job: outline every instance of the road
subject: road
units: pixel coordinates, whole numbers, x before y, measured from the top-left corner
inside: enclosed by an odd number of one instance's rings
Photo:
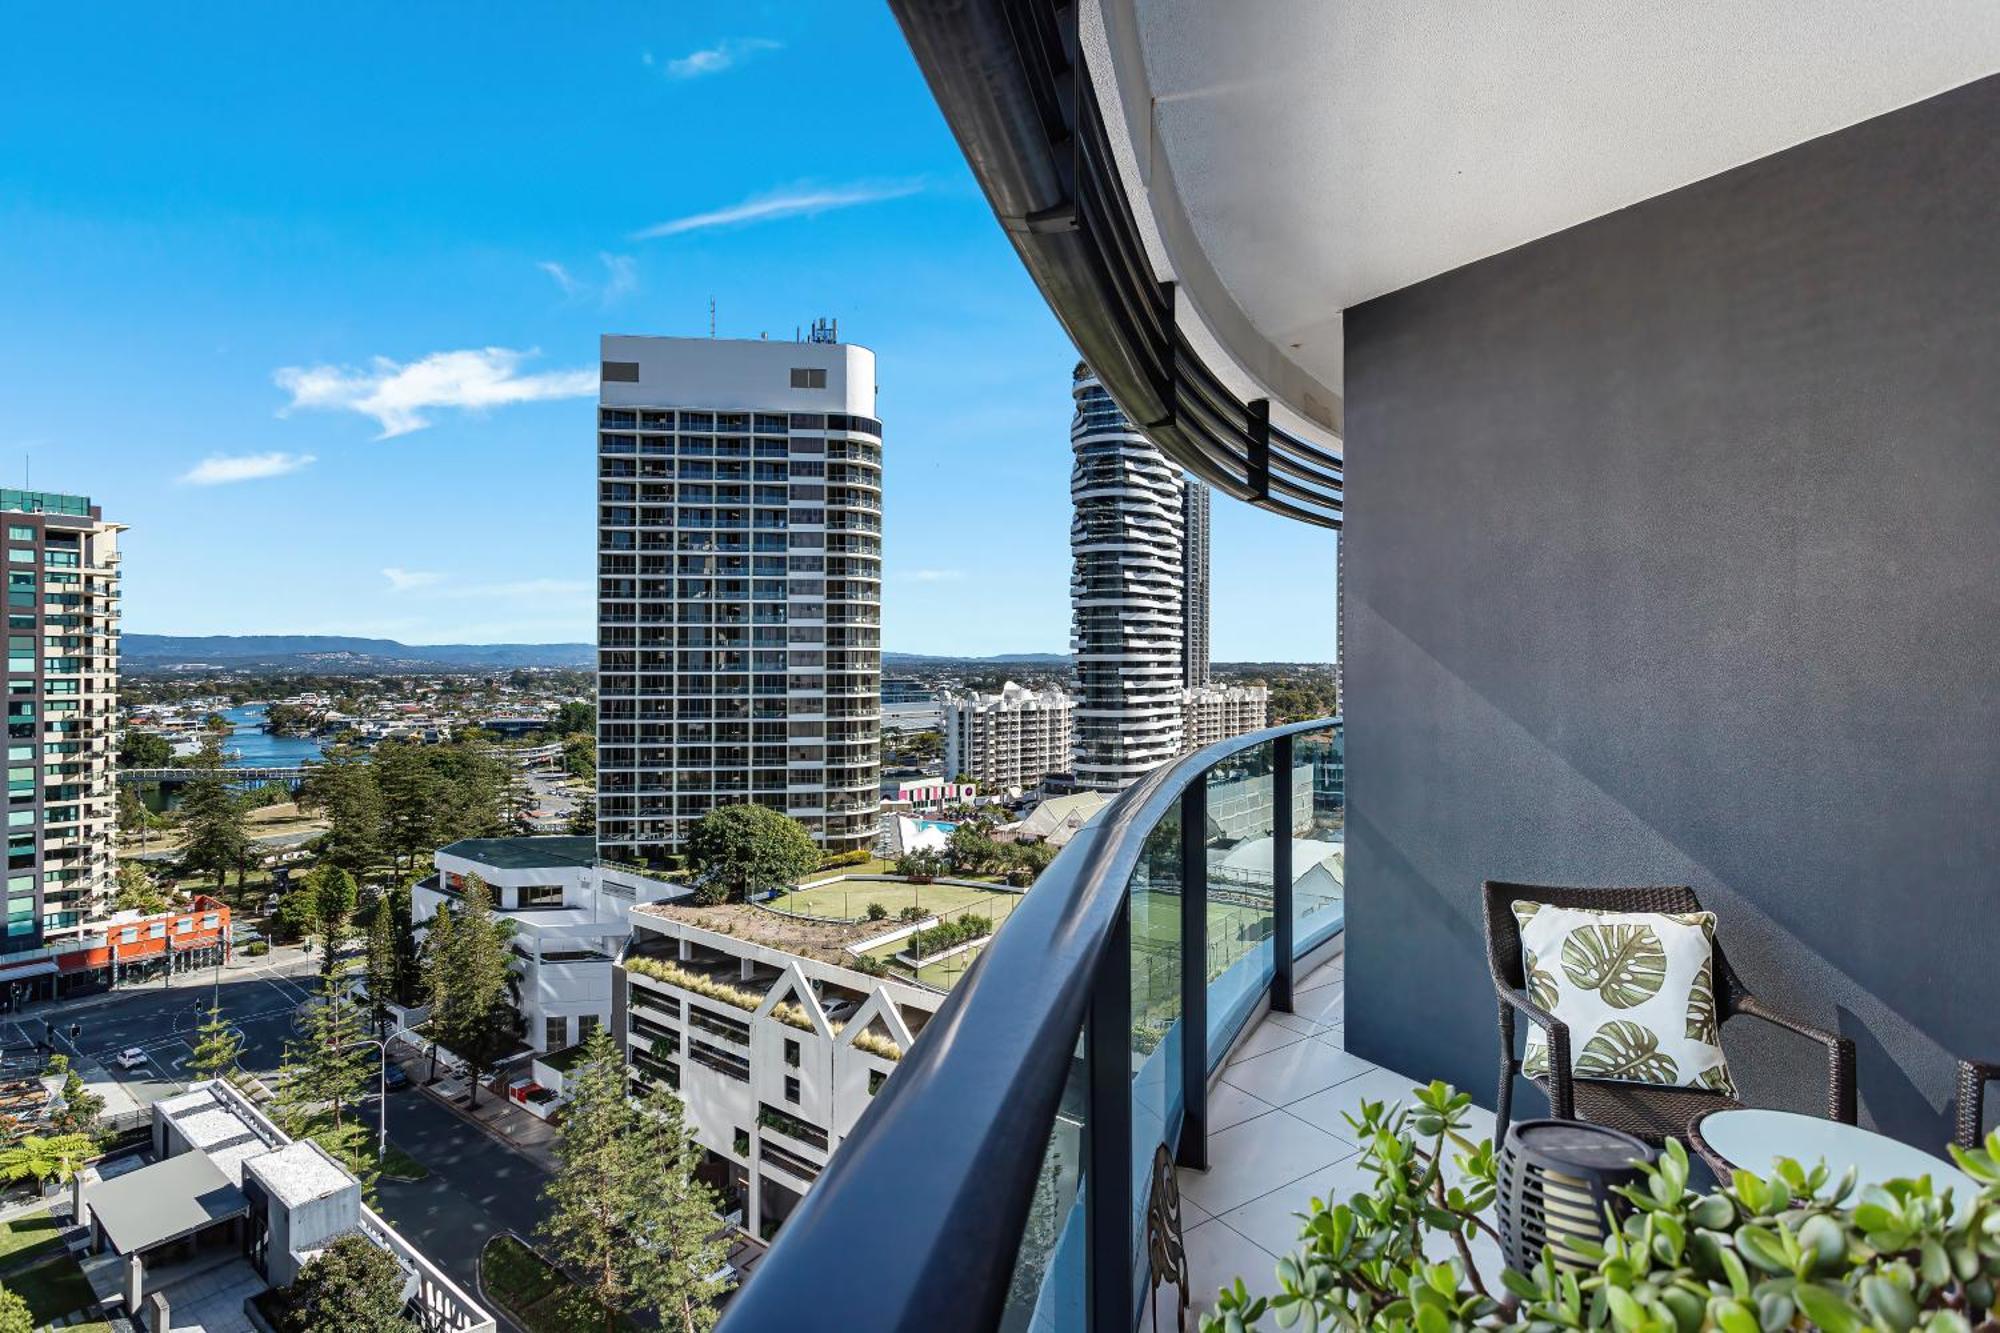
[[[548,1176],[538,1166],[412,1087],[390,1093],[390,1139],[429,1168],[430,1176],[413,1184],[384,1180],[378,1183],[378,1212],[477,1300],[476,1259],[491,1236],[510,1230],[532,1238],[542,1215],[540,1195]]]
[[[272,964],[223,967],[219,982],[213,970],[176,976],[172,986],[155,983],[73,1001],[36,1004],[3,1020],[8,1042],[41,1040],[44,1020],[57,1025],[56,1049],[70,1052],[69,1025],[80,1025],[75,1051],[96,1061],[142,1106],[184,1090],[189,1078],[184,1066],[212,1001],[244,1036],[243,1069],[264,1077],[278,1069],[286,1040],[293,1036],[292,1015],[309,994],[315,979],[315,959],[287,949]],[[133,1046],[147,1054],[148,1063],[129,1071],[119,1068],[114,1057]]]

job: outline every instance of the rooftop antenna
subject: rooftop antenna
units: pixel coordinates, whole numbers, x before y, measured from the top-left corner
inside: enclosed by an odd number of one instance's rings
[[[716,337],[716,322],[715,317],[716,305],[715,300],[712,295],[709,302],[709,335],[712,340]]]
[[[838,342],[838,331],[837,320],[831,320],[821,317],[813,322],[809,341],[818,344],[831,344]]]

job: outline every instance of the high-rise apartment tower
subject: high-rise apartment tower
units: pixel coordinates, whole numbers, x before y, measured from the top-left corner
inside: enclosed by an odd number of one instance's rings
[[[1074,722],[1074,772],[1079,785],[1113,792],[1181,752],[1183,723],[1181,698],[1185,625],[1183,550],[1184,478],[1125,416],[1086,365],[1079,363],[1072,378],[1076,410],[1072,425],[1072,650],[1078,685]]]
[[[105,522],[86,496],[0,489],[0,521],[6,525],[8,644],[8,859],[5,932],[0,954],[32,949],[76,929],[99,908],[108,907],[115,882],[115,733],[119,605],[117,525]]]
[[[753,801],[797,817],[830,852],[872,846],[879,824],[881,501],[881,424],[875,417],[875,356],[818,325],[805,343],[605,335],[598,416],[599,620],[598,842],[608,859],[644,861],[678,851],[692,823],[717,806]]]
[[[1211,682],[1210,641],[1210,513],[1211,495],[1208,486],[1191,476],[1184,476],[1182,570],[1185,627],[1182,666],[1182,686],[1188,689],[1200,689]]]

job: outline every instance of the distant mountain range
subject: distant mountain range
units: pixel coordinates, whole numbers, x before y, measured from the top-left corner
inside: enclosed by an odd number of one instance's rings
[[[341,636],[292,635],[186,636],[128,633],[122,636],[122,659],[127,668],[156,670],[216,667],[332,673],[412,669],[463,669],[533,667],[589,668],[595,662],[596,646],[588,643],[407,645],[394,640]]]
[[[511,669],[517,667],[590,668],[595,662],[596,646],[588,643],[411,645],[392,640],[328,635],[187,636],[129,633],[122,637],[122,658],[129,670],[159,670],[213,668],[306,671],[326,673],[387,671],[413,669]],[[884,652],[882,665],[889,670],[957,665],[1005,665],[1060,666],[1070,662],[1066,654],[1037,653],[966,657]]]
[[[1071,660],[1068,654],[1032,653],[1004,654],[979,657],[929,655],[884,651],[881,656],[884,669],[965,665],[1019,665],[1052,666],[1067,665]]]

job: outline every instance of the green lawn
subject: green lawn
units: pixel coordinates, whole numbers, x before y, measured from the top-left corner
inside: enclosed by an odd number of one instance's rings
[[[40,1252],[54,1250],[60,1246],[59,1231],[51,1215],[45,1211],[0,1224],[0,1262],[11,1263],[20,1262]]]
[[[93,1305],[96,1298],[85,1275],[74,1259],[65,1254],[19,1274],[8,1277],[4,1285],[27,1301],[34,1324],[39,1327],[72,1312]]]
[[[606,1312],[543,1258],[511,1235],[500,1235],[489,1241],[482,1253],[480,1271],[486,1291],[529,1333],[600,1333],[607,1328]],[[622,1317],[609,1327],[629,1330],[635,1325]]]
[[[896,924],[895,917],[904,907],[915,904],[928,914],[941,915],[969,907],[991,915],[997,927],[1018,903],[1023,895],[943,884],[913,885],[907,883],[851,880],[831,885],[793,890],[770,902],[775,909],[813,916],[856,921],[864,919],[869,903],[880,902],[888,913],[885,929]]]

